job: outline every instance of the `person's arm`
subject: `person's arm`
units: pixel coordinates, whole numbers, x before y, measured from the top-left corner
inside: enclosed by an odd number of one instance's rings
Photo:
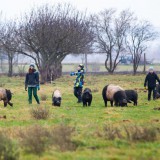
[[[39,90],[40,90],[39,77],[39,73],[37,72],[36,76],[37,88]]]
[[[146,87],[148,79],[148,75],[147,75],[144,82],[144,87]]]
[[[77,72],[72,72],[71,71],[70,76],[77,75],[79,73]]]
[[[160,80],[157,74],[156,75],[156,79],[159,83],[160,85]]]
[[[25,83],[25,90],[27,90],[28,80],[28,74],[26,74]]]

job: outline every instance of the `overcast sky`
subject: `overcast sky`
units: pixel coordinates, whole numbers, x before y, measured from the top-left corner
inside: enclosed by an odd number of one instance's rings
[[[83,11],[83,10],[87,9],[87,11],[92,13],[96,13],[104,9],[105,8],[115,8],[119,10],[128,9],[132,11],[137,15],[139,19],[144,19],[149,21],[156,27],[160,28],[160,17],[159,19],[160,11],[160,0],[0,0],[0,11],[2,11],[3,15],[6,15],[6,17],[15,17],[30,9],[31,7],[36,6],[47,3],[52,4],[52,5],[58,2],[60,3],[62,2],[66,2],[71,4],[78,9]]]

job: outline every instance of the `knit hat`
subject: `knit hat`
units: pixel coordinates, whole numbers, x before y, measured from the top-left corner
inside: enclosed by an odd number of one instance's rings
[[[154,70],[153,66],[150,66],[149,69],[149,71],[153,71]]]
[[[79,67],[82,69],[84,69],[84,65],[83,64],[79,64]]]
[[[34,64],[30,64],[29,68],[30,67],[36,68],[35,67],[35,65]]]

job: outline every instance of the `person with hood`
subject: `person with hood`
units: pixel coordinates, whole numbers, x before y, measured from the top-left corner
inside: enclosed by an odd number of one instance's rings
[[[79,71],[75,72],[71,72],[70,74],[71,76],[76,75],[77,76],[74,84],[74,92],[75,98],[76,96],[78,100],[77,103],[81,103],[82,101],[82,92],[84,81],[84,65],[83,64],[79,64],[78,68],[76,69]]]
[[[25,88],[26,92],[28,87],[28,98],[29,104],[32,104],[32,92],[33,94],[33,95],[37,103],[37,104],[41,104],[40,103],[37,93],[37,90],[40,90],[39,79],[39,74],[36,70],[34,64],[31,64],[29,67],[28,73],[26,74],[25,83]]]
[[[152,100],[151,99],[151,94],[153,90],[153,100],[155,100],[156,96],[156,82],[157,80],[160,84],[160,81],[158,75],[154,72],[154,68],[151,66],[149,69],[149,73],[147,74],[145,79],[144,84],[145,89],[147,89],[146,86],[148,87],[148,101]]]

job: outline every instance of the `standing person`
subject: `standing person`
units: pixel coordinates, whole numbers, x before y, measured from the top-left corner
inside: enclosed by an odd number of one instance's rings
[[[71,72],[70,74],[71,76],[76,75],[77,76],[74,84],[74,94],[77,98],[78,99],[77,103],[81,103],[82,101],[82,92],[84,81],[84,65],[83,64],[79,64],[78,68],[76,69],[79,71],[75,72]]]
[[[153,90],[153,100],[155,100],[156,96],[156,81],[158,81],[160,83],[159,77],[157,75],[154,71],[154,68],[151,66],[149,69],[149,73],[147,74],[145,79],[144,84],[145,90],[146,88],[146,84],[148,87],[148,101],[152,100],[151,99],[151,94]]]
[[[28,88],[28,98],[29,104],[32,104],[32,93],[33,91],[33,95],[38,105],[39,103],[40,105],[39,97],[38,99],[37,93],[37,89],[40,90],[39,79],[39,74],[36,70],[34,64],[32,64],[29,66],[29,70],[27,74],[26,73],[25,84],[25,89],[27,92],[27,86]]]

